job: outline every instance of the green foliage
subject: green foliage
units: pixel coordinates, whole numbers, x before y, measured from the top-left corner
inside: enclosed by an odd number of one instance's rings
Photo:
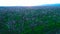
[[[0,20],[0,30],[3,31],[0,34],[5,34],[6,33],[6,34],[47,34],[48,33],[48,34],[57,34],[55,33],[56,29],[60,29],[60,13],[59,13],[60,10],[57,11],[57,9],[56,8],[54,8],[55,10],[53,10],[52,8],[49,8],[49,9],[43,9],[41,8],[41,9],[22,9],[22,11],[19,9],[19,11],[17,11],[14,9],[13,12],[11,12],[12,10],[9,12],[9,10],[7,10],[7,12],[4,13],[3,11],[0,16],[2,17],[0,18],[1,20]],[[11,21],[10,24],[9,21]],[[9,31],[10,28],[10,31]],[[23,11],[23,10],[25,10]],[[29,10],[27,11],[27,10]],[[14,12],[14,11],[16,11]],[[8,27],[8,26],[10,26]],[[9,27],[11,27],[9,28]],[[28,12],[29,11],[29,12]],[[27,12],[27,13],[26,12]],[[9,23],[9,24],[8,23]],[[11,24],[12,23],[12,24]]]

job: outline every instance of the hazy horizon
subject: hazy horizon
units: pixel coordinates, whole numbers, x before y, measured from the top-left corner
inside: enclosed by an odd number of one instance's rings
[[[60,0],[0,0],[0,6],[38,6],[46,4],[60,4]]]

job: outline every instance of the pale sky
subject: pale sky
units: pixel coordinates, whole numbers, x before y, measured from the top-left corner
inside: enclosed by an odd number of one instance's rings
[[[51,4],[60,3],[60,0],[0,0],[0,6],[33,6],[46,4]]]

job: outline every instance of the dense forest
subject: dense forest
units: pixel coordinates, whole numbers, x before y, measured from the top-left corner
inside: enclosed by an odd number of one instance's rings
[[[40,6],[42,7],[0,7],[0,34],[60,34],[60,7],[51,7],[47,6],[49,7],[45,6],[46,7]]]

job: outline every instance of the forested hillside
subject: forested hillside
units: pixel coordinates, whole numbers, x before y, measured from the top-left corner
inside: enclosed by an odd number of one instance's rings
[[[46,7],[48,6],[44,7],[43,6],[41,7],[0,7],[0,34],[60,34],[60,7]]]

